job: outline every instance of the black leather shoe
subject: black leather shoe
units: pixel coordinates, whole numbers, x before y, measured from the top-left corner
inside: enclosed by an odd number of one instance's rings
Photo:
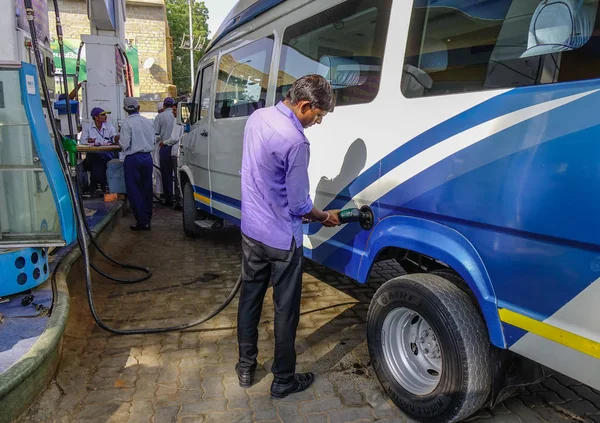
[[[135,224],[137,225],[130,225],[130,229],[134,231],[142,231],[151,230],[151,226],[149,224],[145,225],[139,225]]]
[[[241,369],[238,362],[235,367],[239,382],[239,386],[243,388],[248,388],[252,386],[254,376],[255,372],[255,368],[251,369],[252,370]]]
[[[292,381],[287,383],[279,383],[274,380],[271,386],[271,398],[276,399],[280,399],[284,398],[290,394],[301,392],[307,389],[314,382],[315,378],[315,374],[311,373],[296,373]]]

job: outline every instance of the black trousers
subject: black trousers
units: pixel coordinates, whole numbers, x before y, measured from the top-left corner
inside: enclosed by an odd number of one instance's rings
[[[294,240],[289,251],[272,248],[243,235],[242,240],[243,261],[242,268],[242,285],[238,311],[238,336],[240,363],[242,369],[251,370],[256,367],[258,351],[258,328],[265,294],[270,280],[273,284],[275,349],[272,370],[276,382],[286,383],[292,380],[295,372],[296,359],[295,342],[296,332],[299,320],[302,283],[302,269],[303,249],[297,247]]]
[[[179,181],[179,177],[177,169],[178,169],[178,158],[175,156],[171,156],[172,166],[173,171],[174,169],[174,182],[175,186],[174,195],[174,200],[175,204],[177,204],[181,205],[182,203],[180,192]]]

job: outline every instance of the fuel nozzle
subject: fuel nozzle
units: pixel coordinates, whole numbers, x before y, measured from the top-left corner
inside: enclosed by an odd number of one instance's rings
[[[69,165],[72,166],[76,166],[77,164],[77,141],[65,136],[62,138],[62,142],[64,150],[68,153],[69,161]]]
[[[359,222],[360,226],[365,230],[369,230],[373,227],[374,221],[374,217],[372,209],[368,206],[364,205],[359,209],[357,208],[347,209],[340,211],[339,216],[340,221],[344,224],[346,223]]]

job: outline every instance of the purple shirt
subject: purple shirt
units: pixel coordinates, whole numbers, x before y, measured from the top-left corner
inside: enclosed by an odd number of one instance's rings
[[[309,194],[308,168],[310,152],[310,146],[300,122],[290,108],[280,102],[277,106],[256,110],[248,120],[245,127],[241,176],[242,207],[241,230],[245,235],[268,246],[289,251],[294,237],[297,247],[302,246],[302,216],[310,212],[314,206]]]

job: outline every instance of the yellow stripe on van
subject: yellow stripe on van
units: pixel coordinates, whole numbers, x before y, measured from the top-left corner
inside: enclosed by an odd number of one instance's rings
[[[208,197],[201,195],[197,193],[194,193],[194,195],[195,199],[205,204],[210,205],[210,200]]]
[[[506,309],[499,309],[500,319],[504,322],[560,344],[596,358],[600,360],[600,343],[591,340],[564,330],[556,327]]]

